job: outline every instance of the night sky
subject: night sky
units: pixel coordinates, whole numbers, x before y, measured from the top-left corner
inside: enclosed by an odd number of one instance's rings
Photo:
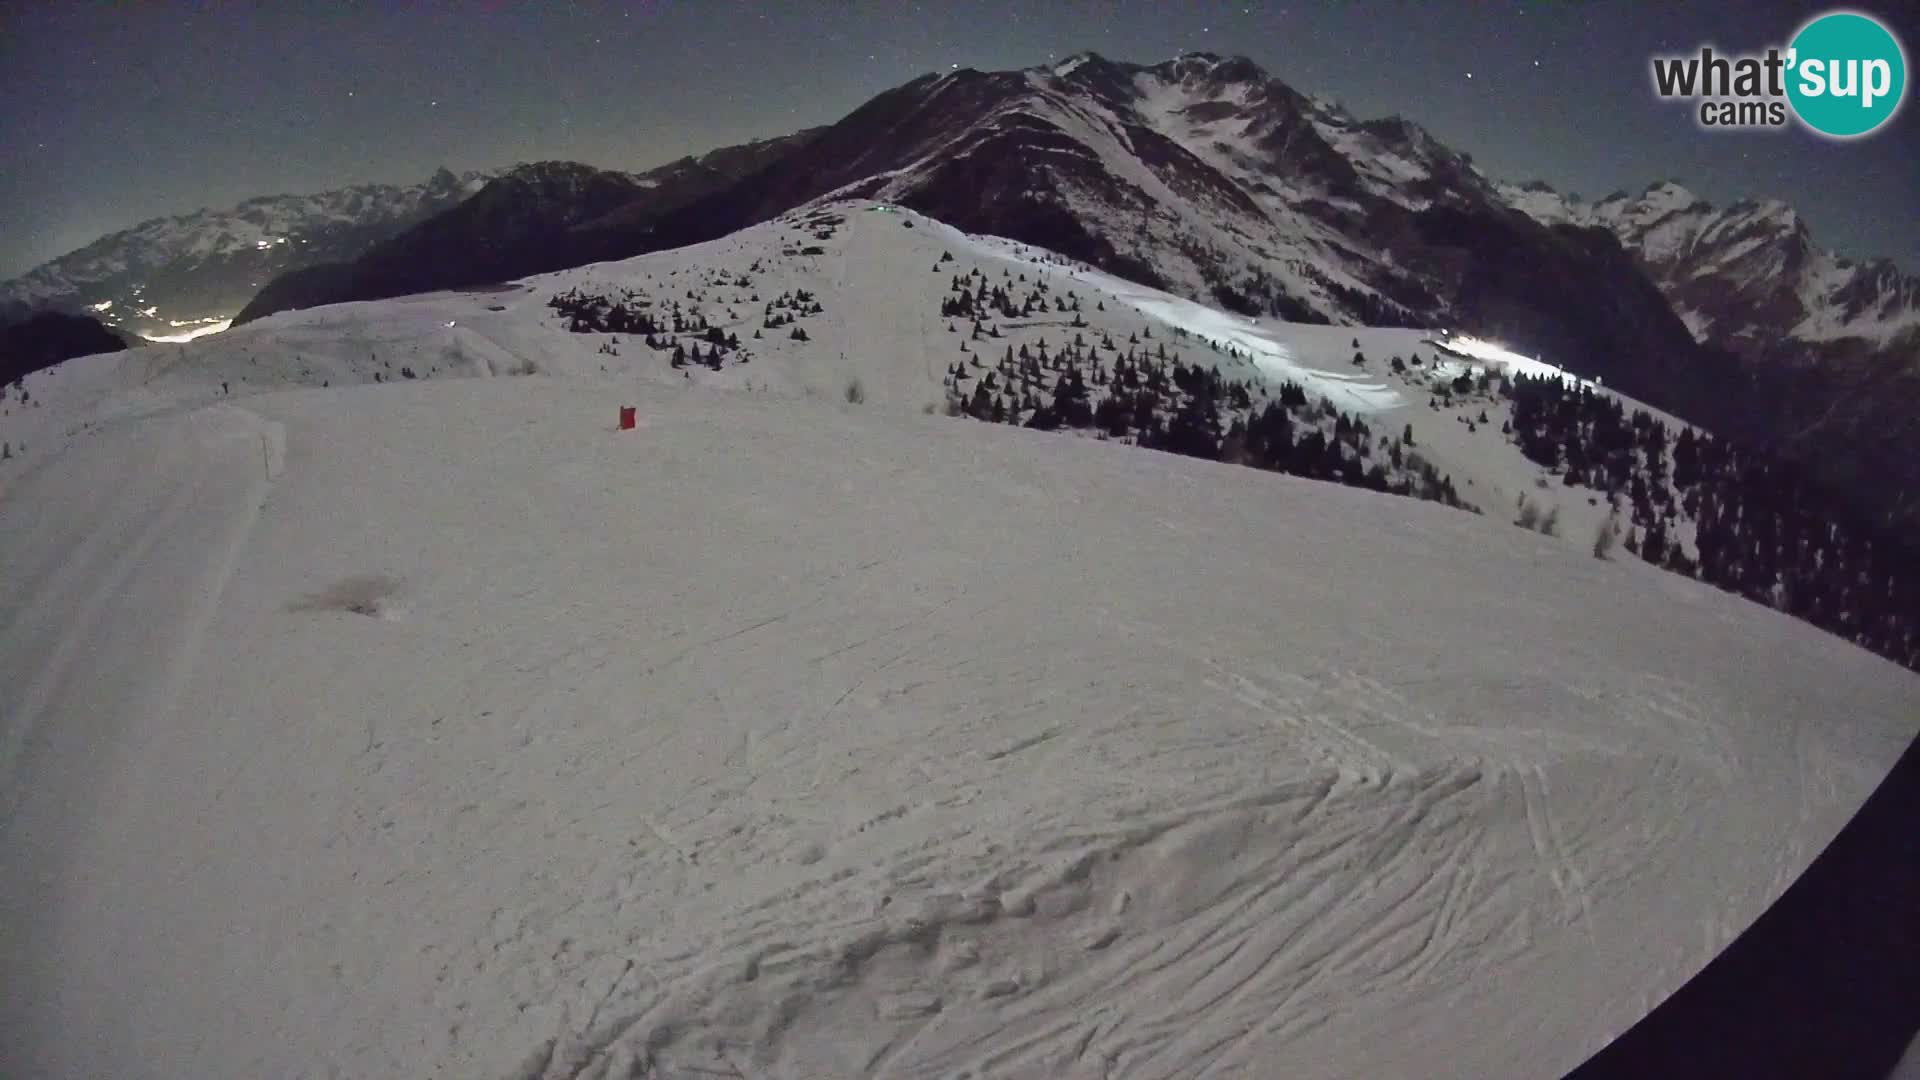
[[[1615,4],[1093,4],[1046,0],[982,3],[729,2],[419,6],[273,3],[256,6],[13,2],[0,9],[0,275],[10,275],[150,216],[232,204],[251,195],[318,190],[363,181],[416,183],[441,164],[459,170],[556,157],[636,170],[709,148],[834,121],[877,93],[931,70],[1024,68],[1089,48],[1111,58],[1154,64],[1187,49],[1246,55],[1298,90],[1336,99],[1363,118],[1399,113],[1420,123],[1498,178],[1538,178],[1590,197],[1671,177],[1720,204],[1745,196],[1783,197],[1804,213],[1820,242],[1854,256],[1887,255],[1920,272],[1920,108],[1910,102],[1880,134],[1842,145],[1800,132],[1708,133],[1696,129],[1686,105],[1656,101],[1646,72],[1650,54],[1695,52],[1703,42],[1738,53],[1780,43],[1823,5],[1743,6]],[[1865,5],[1920,55],[1920,10],[1904,1]]]

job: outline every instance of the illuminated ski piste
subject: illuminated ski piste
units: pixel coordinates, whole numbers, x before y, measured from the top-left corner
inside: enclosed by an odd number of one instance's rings
[[[1584,379],[1552,364],[1514,352],[1496,343],[1466,335],[1444,335],[1427,340],[1436,347],[1457,359],[1467,359],[1509,374],[1540,378],[1555,378],[1565,383],[1595,388],[1601,386],[1597,380]]]

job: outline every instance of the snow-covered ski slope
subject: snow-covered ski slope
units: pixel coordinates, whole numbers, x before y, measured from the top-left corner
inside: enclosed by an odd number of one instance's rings
[[[36,471],[0,505],[6,559],[31,585],[8,599],[4,688],[11,746],[4,847],[9,1073],[71,1075],[574,1075],[600,1056],[763,1075],[1271,1075],[1546,1075],[1571,1066],[1679,984],[1764,907],[1838,828],[1913,732],[1914,676],[1784,617],[1638,566],[1601,563],[1496,522],[1405,500],[1002,427],[680,388],[646,390],[636,432],[612,432],[609,386],[535,378],[291,393],[111,429]]]
[[[1547,1076],[1569,1069],[1677,987],[1775,898],[1841,826],[1914,734],[1920,679],[1805,624],[1634,562],[1606,562],[1491,516],[1081,439],[922,414],[946,361],[914,347],[946,332],[896,265],[808,255],[756,289],[820,288],[806,344],[769,331],[749,364],[673,373],[660,355],[558,330],[542,305],[556,285],[320,309],[171,349],[88,359],[29,380],[44,449],[13,461],[0,500],[0,944],[0,1074],[68,1076]],[[681,283],[720,247],[556,274],[557,281],[624,274]],[[842,229],[844,243],[945,243],[876,213],[888,232]],[[1346,352],[1354,330],[1289,337],[1295,358]],[[404,353],[422,381],[360,385]],[[827,289],[840,273],[870,292],[864,315]],[[636,430],[613,430],[618,404],[638,406]],[[866,404],[838,400],[848,377],[866,382]]]

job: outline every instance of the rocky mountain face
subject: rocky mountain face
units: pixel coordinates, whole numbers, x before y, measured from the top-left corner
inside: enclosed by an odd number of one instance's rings
[[[1389,265],[1375,241],[1411,227],[1415,213],[1448,201],[1497,213],[1506,209],[1465,161],[1404,121],[1361,124],[1331,105],[1301,96],[1245,60],[1193,54],[1150,68],[1084,55],[1050,69],[929,75],[881,95],[835,125],[786,162],[694,208],[695,214],[661,225],[664,240],[725,233],[825,194],[860,195],[896,201],[963,227],[1038,243],[1141,280],[1244,309],[1305,319],[1374,316],[1380,321],[1413,321],[1441,305],[1426,281]]]
[[[407,186],[361,185],[308,195],[279,195],[254,198],[233,207],[153,219],[107,236],[0,286],[0,321],[15,321],[38,309],[86,313],[113,327],[149,337],[174,336],[231,319],[260,289],[278,275],[312,265],[354,258],[384,240],[461,202],[476,191],[485,178],[476,172],[457,176],[443,169],[422,183]]]
[[[471,287],[603,259],[609,242],[767,165],[810,137],[805,131],[791,136],[720,149],[703,156],[684,158],[643,173],[631,174],[570,162],[545,162],[512,167],[486,183],[471,199],[388,239],[351,260],[306,267],[276,279],[254,297],[235,319],[240,324],[278,311],[351,300],[367,300],[447,288]]]
[[[1545,184],[1501,185],[1502,194],[1517,208],[1546,223],[1599,226],[1615,234],[1701,340],[1745,351],[1783,338],[1811,345],[1856,338],[1877,346],[1920,341],[1920,278],[1904,274],[1889,260],[1857,261],[1818,248],[1799,213],[1779,200],[1747,200],[1719,209],[1675,182],[1653,183],[1636,198],[1619,191],[1592,203],[1560,193]]]
[[[1892,517],[1906,521],[1920,510],[1920,366],[1920,278],[1903,272],[1889,260],[1855,261],[1818,247],[1800,214],[1778,200],[1744,201],[1720,209],[1674,182],[1653,183],[1637,197],[1618,192],[1590,203],[1542,184],[1502,185],[1502,194],[1517,208],[1544,223],[1599,227],[1614,235],[1700,341],[1740,356],[1742,425],[1850,487],[1873,490]]]

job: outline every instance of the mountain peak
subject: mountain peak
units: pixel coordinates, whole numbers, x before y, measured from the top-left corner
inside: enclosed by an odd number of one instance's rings
[[[1054,76],[1064,78],[1090,64],[1103,66],[1109,62],[1096,52],[1090,50],[1075,53],[1052,65],[1049,69]]]
[[[1183,52],[1163,64],[1156,66],[1155,70],[1181,81],[1198,79],[1217,84],[1240,83],[1263,83],[1270,77],[1260,66],[1245,56],[1224,56],[1206,51]]]
[[[506,170],[504,175],[516,179],[531,180],[568,176],[582,176],[603,171],[580,162],[557,160],[542,160],[540,161],[518,163]]]
[[[1648,185],[1642,195],[1642,201],[1677,208],[1693,205],[1702,201],[1698,196],[1673,179],[1664,179]]]
[[[1812,236],[1804,220],[1794,207],[1777,198],[1743,199],[1728,207],[1724,215],[1724,220],[1741,222],[1748,228],[1761,228],[1784,237],[1791,237],[1794,245],[1804,254],[1812,249]]]
[[[444,166],[435,171],[421,187],[429,198],[441,199],[453,197],[465,191],[468,181],[480,178],[475,174],[469,174],[464,178]]]
[[[1799,216],[1794,207],[1782,200],[1775,198],[1761,198],[1742,201],[1741,208],[1748,208],[1756,215],[1770,219],[1776,219],[1786,224],[1792,224],[1798,221]]]

